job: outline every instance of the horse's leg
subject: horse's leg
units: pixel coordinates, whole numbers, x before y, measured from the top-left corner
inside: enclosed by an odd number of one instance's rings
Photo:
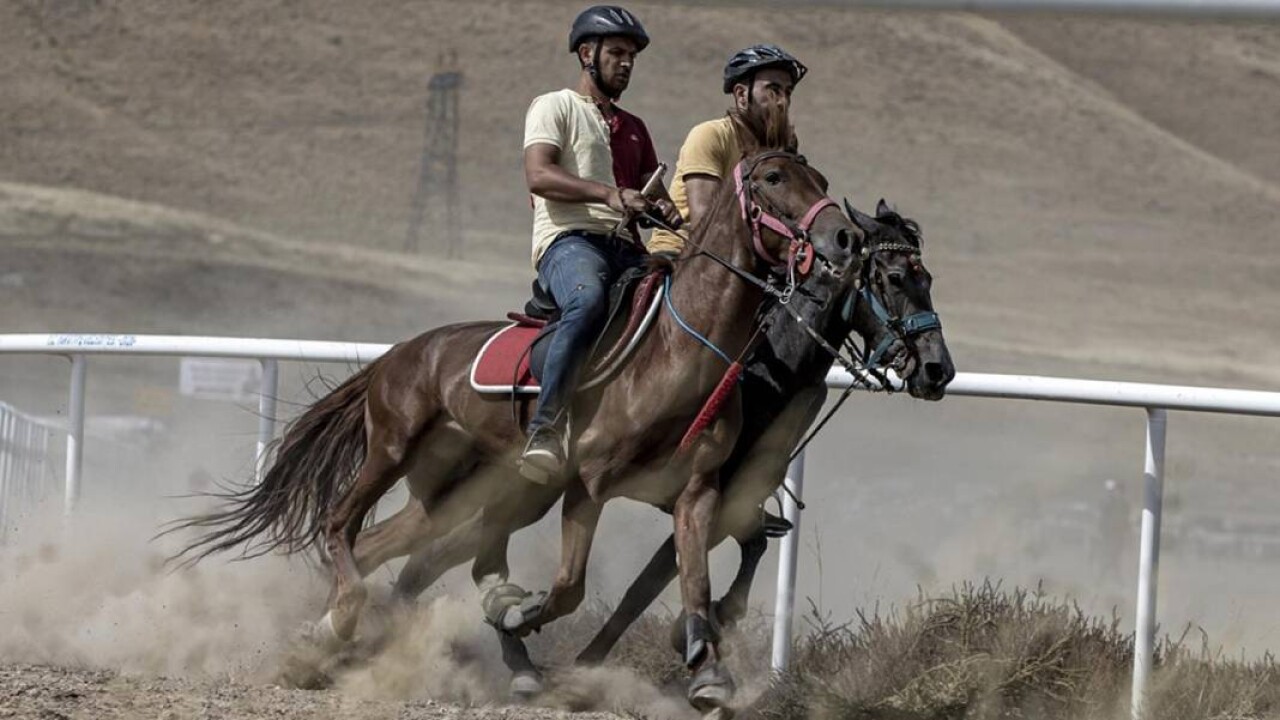
[[[375,570],[391,560],[409,553],[431,539],[432,526],[421,502],[415,498],[410,498],[404,507],[393,515],[360,532],[354,548],[354,559],[362,577],[366,577]]]
[[[741,556],[739,569],[727,592],[716,604],[716,618],[722,627],[732,627],[744,617],[748,608],[749,594],[758,565],[768,548],[768,538],[762,526],[744,540],[739,540]]]
[[[393,591],[394,598],[401,603],[412,602],[447,571],[475,557],[479,551],[481,543],[481,521],[476,517],[425,544],[417,545],[396,578]]]
[[[536,603],[529,599],[521,605],[507,608],[500,618],[491,618],[500,629],[522,636],[574,611],[585,597],[585,573],[596,528],[601,514],[602,504],[591,498],[580,478],[573,478],[566,491],[562,509],[562,551],[560,567],[549,591],[544,595],[536,596]]]
[[[714,526],[720,497],[719,476],[717,470],[695,471],[689,483],[678,497],[674,509],[675,540],[679,561],[679,573],[686,632],[685,663],[694,673],[688,692],[689,701],[700,711],[706,712],[728,705],[734,693],[734,681],[721,664],[718,649],[718,631],[711,617],[711,596],[708,555],[712,530]]]
[[[576,664],[598,664],[602,662],[630,625],[644,613],[676,576],[677,570],[675,537],[671,535],[655,553],[649,562],[627,590],[618,606],[588,645],[576,658]]]
[[[508,689],[513,698],[523,701],[540,694],[544,688],[541,673],[532,661],[523,639],[503,629],[500,622],[494,622],[512,608],[523,608],[527,610],[537,605],[528,605],[531,596],[522,589],[509,583],[508,549],[510,536],[510,526],[492,521],[475,523],[474,535],[476,548],[475,561],[472,567],[472,579],[478,589],[482,592],[486,618],[494,626],[502,652],[503,662],[513,674]]]
[[[723,597],[712,604],[712,625],[719,630],[730,629],[744,617],[748,608],[749,594],[759,562],[767,550],[767,537],[762,527],[745,540],[739,540],[741,556],[739,568],[729,589]],[[671,629],[670,641],[677,652],[685,653],[688,644],[688,626],[683,609]],[[720,541],[715,541],[710,546],[718,545]]]
[[[335,571],[335,584],[325,622],[338,640],[347,641],[353,636],[367,592],[363,585],[360,570],[354,558],[353,549],[364,518],[369,510],[400,479],[409,441],[408,434],[375,427],[369,435],[368,451],[356,481],[331,513],[326,524],[325,543]]]

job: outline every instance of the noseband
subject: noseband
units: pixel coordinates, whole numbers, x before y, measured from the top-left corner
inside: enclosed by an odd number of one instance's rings
[[[808,208],[798,223],[793,223],[765,210],[753,197],[760,189],[750,179],[759,163],[768,159],[781,157],[805,164],[804,156],[784,151],[773,151],[760,154],[752,158],[749,164],[745,158],[734,167],[736,192],[744,219],[751,229],[753,247],[757,256],[773,268],[785,268],[789,281],[793,284],[796,278],[804,278],[810,273],[815,259],[815,251],[807,234],[819,213],[829,207],[838,207],[836,203],[825,195]],[[786,258],[770,254],[763,244],[761,230],[762,226],[789,240]]]

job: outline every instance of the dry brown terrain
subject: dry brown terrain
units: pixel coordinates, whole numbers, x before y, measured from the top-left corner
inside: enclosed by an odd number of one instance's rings
[[[580,2],[227,2],[179,5],[165,0],[17,0],[0,4],[0,332],[82,331],[244,335],[391,342],[433,325],[517,307],[527,287],[528,207],[518,166],[522,114],[532,95],[570,83],[575,71],[561,39]],[[1021,372],[1280,390],[1280,25],[1014,15],[928,14],[666,2],[633,4],[654,37],[623,104],[644,117],[669,162],[690,125],[724,111],[716,77],[731,50],[762,39],[781,43],[812,66],[793,109],[805,154],[859,207],[885,196],[923,223],[937,306],[961,371]],[[1124,554],[1121,575],[1098,573],[1079,509],[1096,506],[1103,477],[1120,477],[1131,508],[1140,501],[1141,415],[1128,411],[954,399],[936,405],[860,397],[811,452],[801,591],[839,615],[987,574],[1070,594],[1092,610],[1131,612],[1129,576],[1136,559]],[[0,662],[87,666],[85,673],[13,666],[0,684],[0,717],[14,688],[45,687],[87,698],[82,707],[24,689],[17,717],[141,717],[347,713],[353,706],[340,691],[310,697],[248,685],[223,686],[224,668],[170,657],[158,667],[103,641],[123,613],[135,623],[222,629],[201,613],[172,619],[163,586],[97,555],[74,555],[75,538],[60,539],[61,563],[5,562],[0,580],[0,625],[18,616],[22,634],[0,638]],[[119,553],[136,554],[155,523],[177,512],[156,497],[190,489],[194,475],[242,478],[254,420],[248,410],[175,397],[175,363],[102,361],[91,370],[90,414],[158,417],[167,431],[150,445],[89,442],[86,498],[93,513],[129,518]],[[1198,517],[1247,519],[1266,527],[1280,507],[1274,421],[1175,414],[1171,420],[1168,530],[1174,535]],[[1268,561],[1201,557],[1174,543],[1164,557],[1160,610],[1168,627],[1197,622],[1232,650],[1280,649],[1273,608],[1280,575]],[[421,256],[400,253],[422,145],[426,80],[450,50],[465,76],[460,143],[465,259],[440,260],[446,239],[433,235]],[[611,601],[669,525],[654,513],[610,509],[592,577],[593,593]],[[0,375],[0,399],[50,417],[62,412],[67,370],[61,360],[5,358]],[[553,524],[520,535],[514,564],[538,587],[558,544]],[[436,717],[423,700],[376,693],[366,717]],[[323,592],[306,585],[292,611],[262,618],[257,631],[307,615]],[[309,367],[285,371],[286,400],[303,402]],[[67,583],[94,577],[77,603],[61,602]],[[280,595],[280,586],[245,580],[244,593]],[[762,579],[755,595],[767,612],[772,592]],[[717,581],[737,556],[717,553]],[[237,658],[245,649],[233,643],[213,650]],[[157,641],[142,656],[166,656]],[[467,587],[458,574],[444,592]]]

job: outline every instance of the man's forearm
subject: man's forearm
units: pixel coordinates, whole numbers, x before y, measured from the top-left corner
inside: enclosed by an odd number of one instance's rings
[[[556,164],[531,170],[526,173],[527,187],[531,193],[548,200],[569,203],[596,203],[607,204],[611,196],[618,191],[613,187],[574,176]]]

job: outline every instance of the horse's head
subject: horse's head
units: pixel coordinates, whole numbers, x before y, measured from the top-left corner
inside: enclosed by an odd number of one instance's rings
[[[744,158],[734,170],[733,186],[740,214],[748,226],[753,251],[759,261],[787,274],[791,283],[815,270],[840,276],[857,273],[861,260],[858,250],[864,235],[827,195],[827,181],[818,171],[808,165],[804,157],[794,152],[794,136],[769,125],[769,121],[747,114],[732,114]]]
[[[868,367],[892,367],[904,380],[912,397],[930,400],[942,399],[955,371],[931,298],[931,276],[922,261],[922,239],[918,224],[901,216],[881,200],[874,218],[855,209],[845,200],[845,207],[849,217],[866,237],[862,246],[861,288],[847,296],[841,313],[866,342]]]

